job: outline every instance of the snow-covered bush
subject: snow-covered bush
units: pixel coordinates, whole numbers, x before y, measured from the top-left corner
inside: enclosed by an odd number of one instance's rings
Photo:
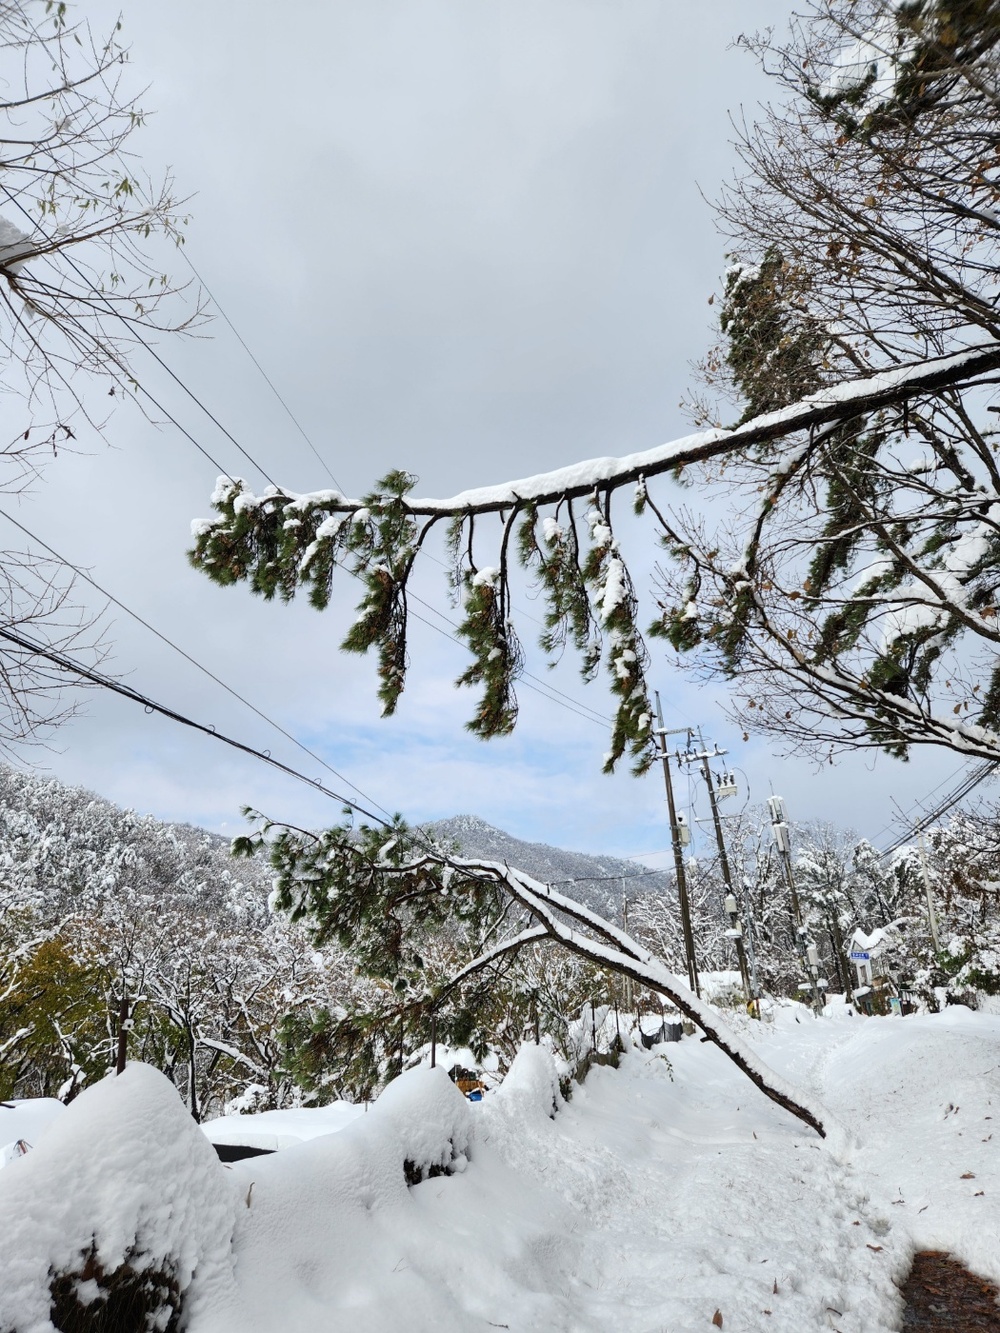
[[[119,1078],[109,1078],[86,1090],[47,1128],[32,1151],[0,1172],[0,1215],[17,1218],[17,1228],[6,1228],[0,1259],[0,1329],[12,1333],[42,1333],[53,1328],[52,1310],[78,1323],[59,1323],[59,1328],[99,1329],[115,1310],[130,1310],[129,1330],[164,1330],[177,1327],[182,1310],[195,1307],[202,1292],[223,1290],[232,1278],[231,1244],[236,1207],[233,1181],[183,1106],[172,1083],[148,1066],[133,1065]]]
[[[551,1052],[543,1046],[525,1042],[518,1052],[501,1086],[492,1095],[493,1103],[498,1102],[511,1114],[519,1119],[528,1120],[554,1117],[564,1103],[560,1088],[559,1069]]]

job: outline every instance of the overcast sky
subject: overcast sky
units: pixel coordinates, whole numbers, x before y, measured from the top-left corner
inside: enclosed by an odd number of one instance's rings
[[[357,494],[392,465],[419,473],[421,493],[442,494],[599,455],[645,449],[691,429],[678,404],[712,335],[709,301],[725,262],[707,201],[734,167],[727,114],[752,114],[771,91],[748,56],[731,46],[740,31],[783,19],[776,0],[717,0],[696,7],[665,0],[300,0],[287,4],[124,1],[124,31],[132,46],[132,78],[155,116],[133,143],[153,176],[169,166],[192,205],[187,255],[344,490]],[[378,719],[373,664],[338,653],[352,591],[322,616],[303,605],[266,605],[242,589],[219,590],[186,566],[190,519],[206,515],[216,472],[172,427],[154,427],[125,407],[86,456],[62,458],[18,512],[22,521],[315,751],[380,805],[415,820],[472,812],[521,836],[597,852],[650,853],[667,846],[661,775],[601,777],[607,728],[526,688],[516,736],[484,746],[462,730],[474,698],[452,687],[467,655],[440,630],[415,625],[411,679],[396,719]],[[57,775],[141,810],[232,832],[245,802],[301,824],[336,817],[338,807],[253,762],[113,698],[92,696],[41,762]],[[661,655],[652,673],[672,726],[697,725],[731,753],[756,799],[780,790],[797,818],[829,818],[877,836],[893,816],[959,767],[951,757],[931,756],[909,767],[861,756],[824,771],[774,758],[763,742],[744,743],[722,713],[725,691],[680,673]],[[328,476],[220,315],[200,341],[162,341],[159,352],[269,474],[296,491],[330,484]],[[138,689],[332,782],[321,768],[117,611],[111,624],[112,668]],[[262,481],[217,429],[141,358],[135,369],[230,473]],[[603,686],[581,687],[570,662],[548,678],[558,689],[607,715]],[[446,615],[452,614],[432,566],[419,591]],[[78,7],[103,27],[118,11],[97,3]]]

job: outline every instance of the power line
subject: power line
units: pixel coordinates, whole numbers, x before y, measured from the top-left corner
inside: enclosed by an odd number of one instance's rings
[[[113,307],[105,298],[105,305],[111,315],[125,323],[140,344],[147,350],[157,363],[163,367],[171,377],[184,391],[187,395],[224,434],[237,448],[242,455],[259,471],[261,475],[273,485],[277,485],[266,470],[232,434],[200,399],[181,379],[154,350],[145,339],[142,334],[127,317]],[[147,388],[132,376],[132,380],[136,387],[168,421],[178,429],[186,439],[196,447],[208,461],[212,463],[216,470],[232,480],[227,470],[208,451]],[[556,694],[563,694],[554,687],[550,687],[533,676],[530,678],[537,683],[533,686],[526,680],[522,682],[526,688],[533,689],[551,702],[566,708],[589,721],[599,721],[600,725],[606,725],[610,720],[601,718],[599,714],[589,716],[581,709],[587,709],[590,714],[594,710],[589,710],[587,705],[581,705],[577,706],[576,701],[562,703],[551,694],[546,693],[546,689],[550,689]],[[12,196],[7,188],[0,183],[0,186],[11,200],[30,221],[30,216],[17,199]],[[102,595],[107,596],[130,615],[135,615],[130,609],[124,606],[101,588]],[[414,594],[410,593],[413,598],[447,620],[442,614]],[[68,260],[70,265],[82,280],[86,280],[85,276],[73,260]],[[169,643],[167,639],[146,622],[142,622],[154,633]],[[359,577],[341,563],[340,567],[345,569],[354,577]],[[218,683],[235,695],[235,691],[233,691],[220,680]],[[414,617],[426,624],[431,624],[415,613]],[[249,702],[241,698],[241,702],[246,703],[248,707],[255,708]],[[121,364],[114,358],[117,368],[122,369]],[[76,568],[70,562],[66,562],[70,568]],[[341,776],[341,781],[349,781],[346,779]],[[527,676],[531,676],[531,673],[523,673]],[[299,741],[295,741],[296,745],[300,745]],[[88,576],[80,574],[83,578]],[[136,619],[141,620],[136,614]],[[312,754],[309,750],[305,752]],[[353,782],[348,784],[354,786]],[[437,628],[435,625],[430,628]],[[47,238],[43,232],[43,237]]]
[[[286,401],[280,393],[257,358],[204,279],[185,249],[182,254],[193,274],[205,291],[292,422],[336,487],[343,492],[343,488]],[[599,722],[602,726],[611,725],[612,720],[560,690],[546,681],[542,681],[532,673],[524,671],[520,677],[521,683],[558,705],[560,696],[571,710],[585,719]],[[408,598],[424,606],[451,626],[454,631],[458,628],[450,618],[409,589]],[[439,629],[417,613],[412,613],[417,620],[433,629]],[[443,568],[448,566],[431,552],[424,553]],[[537,623],[543,623],[526,612],[521,612]],[[455,634],[448,636],[460,642]],[[347,568],[338,561],[341,568]],[[533,687],[528,681],[535,682]]]
[[[154,360],[237,449],[240,453],[268,482],[280,489],[265,468],[237,439],[197,395],[153,348],[145,338],[140,327],[103,297],[103,303],[108,313],[128,327],[130,333]],[[525,671],[520,679],[522,684],[558,706],[566,708],[585,720],[592,721],[602,726],[610,725],[611,720],[579,701],[572,699],[556,687]],[[130,376],[136,387],[166,419],[180,431],[218,471],[231,478],[229,473],[149,390],[134,377]],[[221,306],[206,286],[206,290],[258,369],[338,488],[339,484],[307,435]],[[36,224],[21,202],[0,181],[0,186],[8,198],[34,227]],[[411,592],[410,596],[456,628],[447,616]],[[72,258],[67,257],[67,263],[82,281],[87,281],[86,276]],[[201,283],[201,278],[193,263],[188,259],[189,267]],[[170,642],[146,622],[142,622],[166,642]],[[125,373],[124,368],[114,356],[113,363]],[[414,613],[415,618],[429,624],[426,620]],[[51,239],[42,231],[42,237],[51,243]],[[128,614],[133,615],[129,608],[121,606]],[[223,682],[219,681],[223,688],[230,689]],[[254,706],[241,699],[249,708]],[[105,597],[110,595],[99,589]],[[111,598],[117,606],[122,604]]]
[[[33,640],[8,628],[0,628],[0,638],[27,652],[79,677],[142,706],[145,712],[158,714],[220,742],[225,745],[260,761],[332,799],[340,801],[343,805],[386,829],[392,828],[390,822],[352,799],[324,785],[270,755],[220,731],[212,725],[200,722],[92,668],[88,668],[66,654]],[[433,852],[435,848],[421,829],[412,830],[414,837]],[[634,875],[601,877],[611,879],[643,878],[659,872],[641,871]],[[574,880],[551,882],[555,884],[579,882]],[[474,873],[472,877],[479,879],[483,877]]]
[[[575,713],[583,719],[604,727],[605,723],[597,717],[589,715],[567,702],[546,693],[542,683],[534,685],[522,677],[518,683],[524,687],[537,693],[548,701]],[[449,632],[411,609],[409,613],[413,618],[449,640],[465,647],[457,635]],[[427,603],[410,593],[409,595],[436,614],[441,615],[438,611]]]
[[[360,797],[381,808],[386,815],[390,814],[351,780],[341,773],[272,718],[228,684],[139,614],[116,597],[100,584],[88,573],[61,554],[6,511],[0,509],[0,515],[78,576],[87,582],[103,596],[210,679],[334,776],[354,790]]]
[[[108,313],[127,327],[130,333],[151,357],[216,426],[246,460],[272,485],[277,487],[277,483],[158,353],[144,336],[140,325],[115,307],[102,293],[101,300]],[[134,376],[106,346],[102,351],[123,375],[127,375],[138,390],[183,433],[218,470],[229,476],[228,472],[177,421],[173,416]],[[21,202],[1,181],[0,187],[8,199],[34,227],[38,225]],[[84,284],[90,281],[71,256],[66,256],[66,263]],[[55,296],[61,295],[58,288],[53,287],[36,277],[36,282]],[[38,227],[43,239],[53,246],[52,238]],[[96,345],[97,341],[95,335],[90,336]]]
[[[546,882],[550,887],[559,885],[584,884],[615,881],[616,882],[656,876],[668,876],[669,872],[665,870],[642,870],[631,874],[596,876],[581,876],[560,880]]]
[[[912,802],[909,811],[903,811],[896,805],[897,814],[881,829],[870,839],[873,844],[911,817],[914,812],[923,808],[925,802],[946,786],[950,784],[957,778],[968,771],[968,762],[963,762],[955,769],[944,777],[921,798]]]
[[[285,399],[274,384],[261,364],[229,316],[192,261],[185,247],[181,252],[192,273],[203,288],[226,324],[233,333],[287,415],[337,489],[343,492],[344,488],[334,475],[325,459],[321,454]]]
[[[975,769],[947,795],[944,801],[913,824],[907,832],[899,837],[880,854],[882,859],[898,850],[915,835],[926,830],[929,826],[955,806],[977,786],[994,773],[1000,765],[1000,761],[987,761]]]
[[[520,683],[549,699],[552,703],[569,708],[587,720],[596,722],[603,726],[611,725],[611,719],[599,713],[580,701],[574,699],[552,685],[527,671],[523,671],[518,679]],[[453,632],[446,631],[428,621],[416,613],[411,613],[424,624],[465,647],[457,634],[458,627],[453,620],[424,599],[408,589],[407,596],[426,608],[450,626]],[[527,682],[535,682],[534,687]],[[551,694],[543,693],[550,690]]]
[[[391,827],[385,819],[367,809],[357,801],[345,796],[326,786],[318,780],[305,775],[270,755],[217,730],[214,726],[199,722],[96,670],[85,666],[67,655],[7,628],[0,628],[0,638],[12,643],[23,650],[81,678],[143,706],[147,713],[156,713],[217,740],[230,747],[249,755],[322,793],[329,798],[338,800],[345,806],[384,827]]]
[[[546,681],[544,682],[540,681],[538,677],[529,672],[523,671],[522,676],[534,681],[539,684],[544,684],[546,688],[573,704],[585,709],[601,721],[602,725],[612,725],[612,719],[604,715],[566,694],[555,686]],[[534,622],[543,628],[546,628],[545,623],[537,617],[526,611],[521,606],[518,613],[525,618]],[[429,559],[444,569],[448,569],[446,563],[433,554],[433,552],[424,549],[423,554]],[[444,619],[450,624],[455,624],[449,618],[445,616],[434,607],[429,607],[433,611]],[[422,604],[430,606],[427,602]],[[415,596],[411,592],[410,596]]]

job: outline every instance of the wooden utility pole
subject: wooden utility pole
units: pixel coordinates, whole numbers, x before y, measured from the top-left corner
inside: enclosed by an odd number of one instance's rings
[[[126,1067],[129,1024],[130,1015],[127,991],[123,983],[123,988],[119,1008],[117,1042],[116,1075],[122,1074]]]
[[[773,834],[778,847],[790,896],[791,912],[793,920],[795,946],[811,984],[814,1011],[818,1017],[822,1014],[825,1003],[819,983],[818,954],[815,945],[809,941],[803,920],[793,872],[788,822],[784,802],[781,797],[772,795],[767,802],[771,816]]]
[[[706,782],[723,879],[729,896],[739,903],[733,881],[718,806],[714,782],[709,763],[710,756],[702,743],[701,753],[697,756],[701,762],[703,776]],[[734,940],[745,996],[748,1002],[754,999],[744,945],[741,925],[738,921],[733,924],[731,936]],[[719,750],[717,745],[712,755],[724,755],[727,751]]]
[[[664,727],[659,693],[655,692],[658,726],[657,733],[665,783],[673,853],[690,990],[700,997],[700,992],[682,846],[672,784],[666,740],[667,733]]]
[[[625,988],[625,1006],[627,1011],[631,1013],[633,1006],[634,991],[632,978],[626,975],[624,984]],[[622,878],[623,901],[623,925],[625,933],[629,934],[628,903],[628,898],[625,889],[625,877]]]

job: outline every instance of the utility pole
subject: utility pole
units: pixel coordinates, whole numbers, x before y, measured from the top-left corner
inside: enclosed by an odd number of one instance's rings
[[[659,693],[655,692],[658,724],[657,734],[665,782],[669,820],[688,973],[689,984],[692,991],[700,998],[700,989],[695,954],[695,950],[685,872],[681,829],[676,810],[666,742],[667,731],[664,726]],[[684,727],[683,732],[690,734]]]
[[[122,993],[119,1006],[117,1038],[117,1050],[115,1071],[118,1076],[124,1072],[127,1062],[128,1036],[130,1025],[130,1010],[127,989],[123,977]]]
[[[759,1019],[763,1017],[761,1002],[763,992],[758,977],[753,939],[754,935],[754,922],[751,898],[746,880],[742,880],[744,910],[751,929],[745,936],[742,931],[742,922],[740,922],[742,939],[748,964],[751,988],[751,998],[749,1010],[753,1016]]]
[[[804,925],[792,867],[787,813],[783,799],[779,796],[772,795],[766,800],[771,815],[772,829],[781,858],[789,891],[796,949],[809,978],[813,995],[813,1006],[818,1018],[824,1009],[824,1000],[819,982],[819,957],[816,945],[807,938],[808,933]]]
[[[936,916],[926,859],[925,843],[922,830],[918,834],[918,843],[922,873],[927,903],[930,931],[935,954],[939,954],[941,950],[938,933]]]
[[[633,982],[631,976],[626,976],[624,981],[625,1005],[627,1012],[631,1013],[633,1006]],[[625,890],[625,877],[622,877],[623,915],[623,924],[625,933],[629,934],[629,925],[628,910],[629,906],[627,894]]]
[[[833,946],[838,985],[842,988],[846,998],[851,988],[851,982],[849,972],[849,965],[846,958],[846,950],[839,921],[835,907],[831,907],[828,917],[832,947]]]
[[[726,933],[735,945],[740,973],[747,1003],[754,999],[744,946],[742,925],[739,919],[739,908],[718,808],[717,796],[709,761],[710,757],[723,757],[727,752],[716,745],[710,753],[706,747],[699,731],[701,750],[697,753],[689,753],[686,757],[690,762],[700,761],[702,773],[707,787],[722,875],[726,887],[725,908],[730,920],[730,928]],[[735,784],[730,782],[730,789],[735,792]]]

